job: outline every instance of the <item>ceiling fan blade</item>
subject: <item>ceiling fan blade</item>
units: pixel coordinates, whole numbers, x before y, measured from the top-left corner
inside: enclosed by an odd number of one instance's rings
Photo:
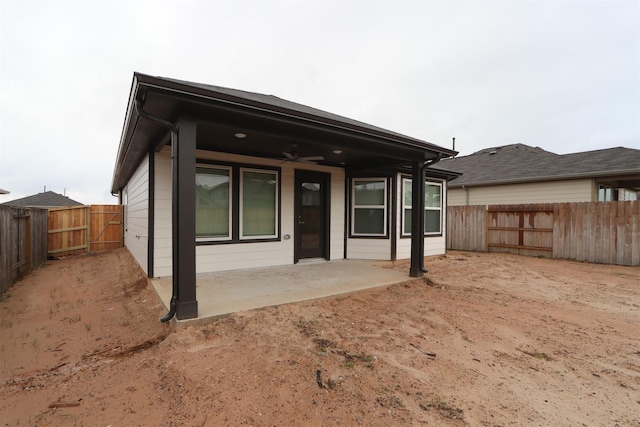
[[[296,157],[290,153],[286,152],[283,152],[283,153],[288,160],[295,160]]]
[[[314,161],[319,161],[324,160],[324,156],[305,156],[303,157],[299,157],[299,160]]]
[[[317,162],[315,161],[310,160],[303,158],[299,158],[294,162],[309,164],[317,164]]]

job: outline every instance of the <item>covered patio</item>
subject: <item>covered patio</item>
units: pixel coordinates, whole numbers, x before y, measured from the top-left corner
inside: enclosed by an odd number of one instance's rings
[[[205,324],[218,317],[237,312],[265,307],[312,300],[401,283],[412,279],[409,275],[387,268],[391,263],[359,260],[338,260],[334,261],[312,261],[302,262],[295,265],[250,269],[196,275],[196,286],[200,301],[198,318],[181,320],[174,320],[176,328]],[[172,292],[172,277],[150,279],[154,288],[166,308],[169,308]]]
[[[281,292],[271,291],[271,286],[286,286],[278,283],[256,286],[260,293],[250,298],[245,287],[233,303],[237,285],[249,286],[249,279],[236,279],[225,296],[222,284],[230,273],[211,275],[216,285],[207,286],[207,280],[196,273],[227,271],[254,266],[279,266],[277,272],[295,271],[295,264],[319,257],[330,262],[347,259],[389,260],[410,259],[409,276],[423,277],[426,239],[431,254],[445,253],[446,181],[457,174],[429,168],[441,159],[454,156],[457,152],[428,142],[273,96],[211,85],[134,73],[112,184],[112,191],[125,207],[125,244],[149,277],[162,277],[155,286],[169,310],[161,321],[205,318],[243,309],[320,297],[355,290],[352,272],[321,272],[322,282],[336,274],[339,282],[332,290],[316,291],[308,293],[301,284],[309,282],[304,275]],[[292,296],[268,302],[271,294]],[[402,274],[397,281],[409,279]]]

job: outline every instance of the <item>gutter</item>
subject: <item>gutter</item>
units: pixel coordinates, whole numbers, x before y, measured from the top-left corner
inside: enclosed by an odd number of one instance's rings
[[[172,123],[150,114],[143,109],[142,103],[139,99],[135,99],[135,108],[139,115],[144,118],[158,123],[170,129],[172,146],[175,147],[178,142],[178,128]],[[161,323],[165,323],[171,320],[175,315],[177,310],[178,290],[178,279],[174,273],[172,276],[172,294],[170,302],[169,312],[159,319]],[[174,258],[173,263],[178,262]]]
[[[345,118],[356,123],[342,122],[335,118],[329,118],[305,112],[298,111],[252,99],[246,99],[208,89],[138,73],[134,73],[134,81],[132,85],[130,100],[122,135],[112,182],[112,193],[118,185],[122,165],[127,161],[131,141],[126,141],[131,117],[130,112],[132,108],[131,98],[138,99],[137,95],[145,89],[159,95],[194,103],[200,103],[212,107],[249,115],[253,115],[285,123],[305,126],[311,129],[315,129],[365,141],[375,141],[380,144],[404,150],[437,153],[441,158],[454,157],[458,153],[431,143],[363,123],[363,125],[374,127],[372,129],[358,125],[357,120]],[[413,154],[405,159],[412,162]],[[333,114],[328,112],[322,113]]]
[[[316,126],[328,127],[347,132],[351,136],[356,133],[369,138],[374,138],[383,143],[390,144],[396,147],[400,145],[410,149],[427,150],[434,151],[451,156],[455,156],[456,152],[430,143],[382,129],[368,129],[351,123],[339,122],[334,119],[322,117],[307,113],[290,110],[283,107],[263,103],[259,101],[242,99],[234,100],[232,95],[216,93],[218,97],[203,94],[198,92],[212,92],[211,90],[195,87],[140,74],[136,74],[136,77],[151,80],[157,79],[158,83],[151,81],[139,81],[137,86],[182,95],[193,98],[199,98],[205,101],[218,103],[220,107],[248,109],[267,114],[272,118],[277,115],[290,120],[305,121]],[[175,87],[166,87],[170,85]]]

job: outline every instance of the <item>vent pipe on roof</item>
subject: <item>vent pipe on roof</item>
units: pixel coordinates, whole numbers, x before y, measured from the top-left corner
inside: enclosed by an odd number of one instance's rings
[[[453,143],[452,150],[455,151],[455,137],[453,137]]]

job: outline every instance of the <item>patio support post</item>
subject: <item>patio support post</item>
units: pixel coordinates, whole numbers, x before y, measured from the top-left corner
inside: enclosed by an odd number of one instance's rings
[[[177,281],[177,299],[176,316],[178,320],[194,318],[198,317],[198,304],[196,298],[195,231],[195,193],[196,149],[196,130],[197,126],[195,120],[182,118],[177,122],[178,134],[178,141],[172,142],[172,255],[173,281]]]
[[[410,277],[424,277],[424,272],[422,268],[424,257],[424,225],[425,185],[425,161],[414,161],[412,164],[412,193],[411,238],[411,252]]]

